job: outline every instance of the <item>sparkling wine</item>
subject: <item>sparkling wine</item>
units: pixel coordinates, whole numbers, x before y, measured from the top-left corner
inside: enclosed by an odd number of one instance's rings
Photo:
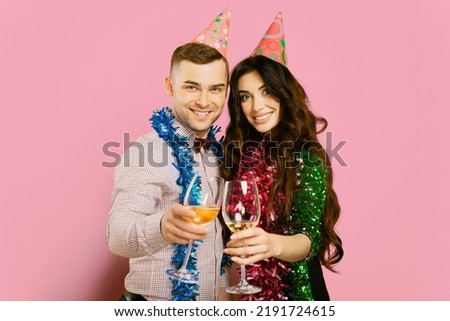
[[[217,207],[213,207],[195,206],[189,206],[189,208],[193,210],[196,214],[196,216],[191,218],[183,217],[186,220],[195,224],[200,225],[206,225],[212,221],[214,220],[214,219],[218,214],[221,208]]]
[[[243,220],[245,221],[235,222],[226,222],[227,227],[234,233],[245,230],[251,228],[255,226],[257,222],[251,221],[247,221]]]

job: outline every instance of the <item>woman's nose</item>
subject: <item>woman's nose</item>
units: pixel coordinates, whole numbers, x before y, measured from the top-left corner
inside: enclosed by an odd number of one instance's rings
[[[263,109],[264,109],[264,101],[262,97],[258,95],[255,95],[253,99],[253,103],[252,108],[255,112],[257,112]]]

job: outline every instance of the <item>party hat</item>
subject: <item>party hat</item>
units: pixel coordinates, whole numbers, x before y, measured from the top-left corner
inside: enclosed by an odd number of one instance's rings
[[[203,43],[208,45],[218,50],[225,58],[227,57],[228,41],[228,37],[230,25],[231,11],[231,6],[228,6],[225,10],[218,15],[211,23],[206,26],[204,30],[197,35],[191,42]]]
[[[267,30],[263,37],[251,55],[252,56],[263,55],[287,66],[286,45],[284,35],[284,31],[282,15],[280,11],[276,16],[274,20]]]

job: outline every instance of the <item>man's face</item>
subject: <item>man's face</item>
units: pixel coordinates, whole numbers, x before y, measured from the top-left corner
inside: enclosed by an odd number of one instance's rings
[[[178,121],[195,132],[199,137],[203,138],[208,132],[210,127],[220,116],[224,107],[227,91],[227,72],[225,62],[221,60],[217,60],[207,64],[198,64],[188,61],[183,61],[172,68],[171,76],[166,78],[165,84],[167,93],[173,98],[173,111]]]

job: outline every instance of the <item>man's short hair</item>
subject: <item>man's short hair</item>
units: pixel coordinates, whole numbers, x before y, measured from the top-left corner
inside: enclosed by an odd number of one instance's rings
[[[222,60],[226,63],[227,78],[229,74],[229,67],[227,59],[218,51],[214,48],[208,45],[203,44],[199,43],[187,43],[183,45],[176,48],[172,55],[171,62],[171,70],[178,64],[185,60],[192,62],[196,64],[207,64],[213,62],[217,60]]]

